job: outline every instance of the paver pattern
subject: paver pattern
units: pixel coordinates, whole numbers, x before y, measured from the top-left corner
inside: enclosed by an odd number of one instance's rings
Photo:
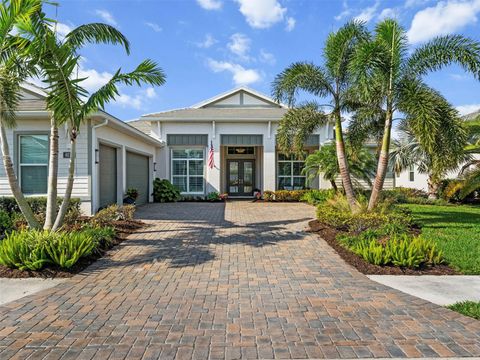
[[[0,307],[0,359],[16,358],[47,359],[151,359],[322,358],[480,356],[480,323],[440,307],[373,282],[344,263],[326,243],[315,235],[303,232],[307,221],[314,216],[314,209],[305,204],[283,204],[230,202],[226,205],[217,203],[152,204],[139,209],[137,216],[151,224],[124,242],[112,256],[99,261],[84,272],[57,287]]]

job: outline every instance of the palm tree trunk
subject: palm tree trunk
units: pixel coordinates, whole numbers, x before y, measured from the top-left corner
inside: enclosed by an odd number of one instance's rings
[[[437,180],[431,175],[429,175],[427,183],[428,187],[428,198],[431,199],[438,199],[438,194],[439,184]]]
[[[335,124],[336,148],[338,164],[341,177],[347,200],[352,210],[357,207],[357,202],[355,197],[355,193],[353,187],[347,161],[345,149],[345,145],[343,137],[341,121],[340,111],[335,111]]]
[[[74,180],[75,167],[76,151],[76,136],[72,136],[70,143],[71,145],[71,153],[69,165],[68,176],[66,188],[64,196],[59,210],[54,224],[52,230],[57,231],[63,224],[64,218],[68,209],[70,201],[73,188]]]
[[[331,183],[332,189],[336,192],[334,193],[338,193],[338,188],[336,184],[335,180],[330,180],[330,185]]]
[[[377,205],[380,197],[380,194],[383,189],[384,182],[388,168],[389,157],[389,153],[391,137],[391,132],[393,116],[393,113],[390,108],[387,112],[383,137],[381,149],[379,158],[378,163],[377,170],[369,202],[368,209],[369,211],[374,209]]]
[[[56,213],[57,205],[57,193],[58,171],[58,152],[59,148],[58,139],[58,128],[55,121],[53,115],[51,119],[50,138],[50,153],[49,162],[48,185],[47,199],[46,212],[46,216],[44,225],[44,229],[49,230],[52,228],[54,221]]]
[[[4,167],[6,172],[10,187],[12,193],[21,211],[27,222],[29,227],[33,229],[38,229],[41,227],[34,214],[31,208],[23,194],[18,183],[18,180],[15,174],[13,163],[10,154],[6,134],[6,130],[0,118],[0,141]]]

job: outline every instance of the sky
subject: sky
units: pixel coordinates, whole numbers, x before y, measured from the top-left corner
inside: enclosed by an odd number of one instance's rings
[[[108,112],[124,121],[136,119],[143,114],[189,106],[239,86],[245,85],[268,95],[271,91],[271,83],[275,76],[292,63],[298,61],[308,61],[321,65],[323,44],[328,34],[352,19],[363,19],[372,30],[378,21],[389,16],[397,19],[407,31],[410,45],[412,49],[439,35],[459,33],[480,41],[480,0],[448,0],[442,1],[418,0],[185,0],[59,0],[58,9],[46,4],[46,12],[59,22],[57,29],[60,35],[79,25],[92,22],[104,22],[116,26],[131,42],[131,53],[128,57],[120,47],[105,45],[90,45],[81,50],[82,60],[80,75],[88,78],[83,85],[90,91],[96,90],[108,80],[116,70],[131,71],[143,60],[148,58],[157,62],[167,75],[167,83],[160,87],[121,87],[119,98],[105,108]],[[458,67],[452,66],[427,76],[426,81],[440,92],[463,114],[478,110],[480,106],[480,83]]]

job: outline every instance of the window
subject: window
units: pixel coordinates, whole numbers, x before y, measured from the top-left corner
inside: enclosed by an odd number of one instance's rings
[[[19,175],[21,188],[24,194],[43,194],[47,193],[48,162],[49,150],[49,144],[48,135],[19,135],[18,142]]]
[[[414,181],[414,165],[411,165],[409,168],[409,181],[412,182]]]
[[[204,193],[204,149],[172,149],[172,184],[179,188],[182,193]]]
[[[292,154],[290,155],[280,153],[278,154],[277,183],[277,188],[280,190],[295,190],[304,189],[305,185],[306,177],[302,174],[302,170],[304,166],[304,161],[297,156]],[[304,157],[307,155],[305,153]]]

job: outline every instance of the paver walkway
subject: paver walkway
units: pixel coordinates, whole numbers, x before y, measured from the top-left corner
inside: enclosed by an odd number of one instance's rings
[[[301,232],[309,218],[314,216],[313,208],[302,204],[278,204],[239,202],[230,202],[226,204],[190,203],[148,205],[138,211],[138,217],[152,224],[125,242],[113,256],[96,263],[84,273],[54,288],[0,307],[0,360],[12,357],[39,359],[139,358],[150,359],[256,358],[393,357],[480,356],[480,322],[463,316],[371,281],[348,266],[321,240],[314,235]]]

